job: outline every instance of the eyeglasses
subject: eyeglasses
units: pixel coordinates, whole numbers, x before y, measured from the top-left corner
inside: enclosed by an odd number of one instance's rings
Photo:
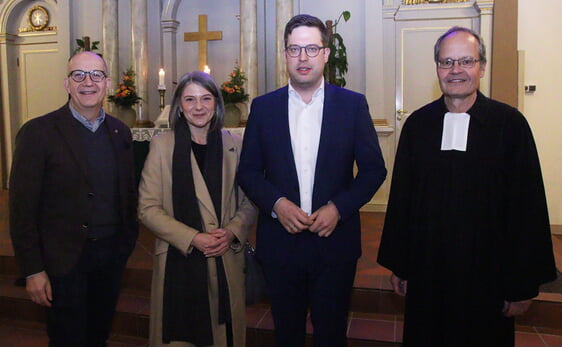
[[[474,67],[476,63],[482,61],[471,57],[462,57],[464,58],[457,59],[453,59],[449,58],[442,60],[438,60],[437,65],[439,68],[444,69],[449,69],[453,68],[455,62],[457,62],[459,67],[466,68],[470,68]]]
[[[326,48],[313,44],[312,44],[305,46],[291,45],[287,46],[285,50],[287,54],[291,57],[296,57],[300,56],[302,49],[304,49],[308,57],[317,57],[320,52],[320,50]]]
[[[87,75],[91,76],[90,77],[91,81],[96,82],[100,82],[104,80],[107,76],[105,72],[101,70],[93,70],[89,71],[77,70],[73,70],[68,74],[68,78],[69,77],[76,82],[81,82],[85,80]]]

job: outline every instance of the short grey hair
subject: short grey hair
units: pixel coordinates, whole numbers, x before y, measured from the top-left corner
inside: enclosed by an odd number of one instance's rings
[[[438,63],[441,45],[442,41],[447,37],[457,32],[466,32],[470,34],[475,37],[478,42],[479,57],[478,58],[482,64],[487,63],[486,56],[486,50],[485,45],[481,36],[473,30],[468,28],[458,26],[454,26],[438,38],[435,44],[434,49],[434,59],[435,63]]]

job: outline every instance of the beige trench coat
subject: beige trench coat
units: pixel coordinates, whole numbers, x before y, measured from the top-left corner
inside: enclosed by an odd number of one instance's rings
[[[145,163],[139,188],[139,217],[141,222],[157,236],[154,259],[150,311],[150,346],[162,346],[162,312],[164,275],[168,246],[172,245],[187,255],[192,249],[191,243],[198,231],[178,221],[173,217],[172,182],[172,161],[174,146],[174,132],[170,131],[154,138],[150,145],[150,150]],[[229,289],[233,326],[234,346],[239,347],[245,346],[245,318],[244,255],[242,251],[246,240],[248,231],[255,219],[256,209],[239,188],[236,195],[234,182],[242,144],[241,137],[222,130],[223,142],[222,221],[223,228],[231,230],[240,243],[235,245],[222,256]],[[219,225],[210,196],[195,158],[192,152],[191,159],[195,188],[204,226],[208,230],[216,229]],[[226,345],[226,334],[224,326],[218,326],[218,290],[215,261],[213,257],[208,259],[209,276],[209,293],[215,346]],[[186,343],[172,343],[173,346],[192,346]]]

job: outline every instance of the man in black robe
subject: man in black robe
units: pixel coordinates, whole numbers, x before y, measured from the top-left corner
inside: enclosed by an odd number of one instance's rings
[[[420,346],[497,346],[514,345],[514,316],[524,313],[538,292],[539,285],[555,279],[556,275],[545,194],[537,152],[530,128],[523,115],[514,108],[486,97],[477,90],[486,66],[485,47],[479,35],[469,29],[454,27],[439,38],[435,46],[436,68],[443,96],[413,113],[404,125],[397,150],[387,213],[378,258],[379,263],[393,272],[391,280],[395,292],[406,297],[404,344]]]

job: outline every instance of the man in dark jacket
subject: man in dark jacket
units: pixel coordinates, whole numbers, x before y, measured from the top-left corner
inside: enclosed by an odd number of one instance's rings
[[[106,114],[101,107],[110,84],[106,63],[99,55],[89,52],[80,52],[68,61],[68,74],[63,83],[70,96],[69,102],[56,111],[31,120],[23,125],[16,138],[16,147],[13,159],[9,186],[10,230],[16,257],[26,281],[27,292],[34,302],[47,307],[47,328],[51,346],[104,346],[108,337],[119,292],[121,279],[127,259],[134,248],[138,232],[136,217],[137,195],[134,177],[134,163],[130,130],[120,121]]]

